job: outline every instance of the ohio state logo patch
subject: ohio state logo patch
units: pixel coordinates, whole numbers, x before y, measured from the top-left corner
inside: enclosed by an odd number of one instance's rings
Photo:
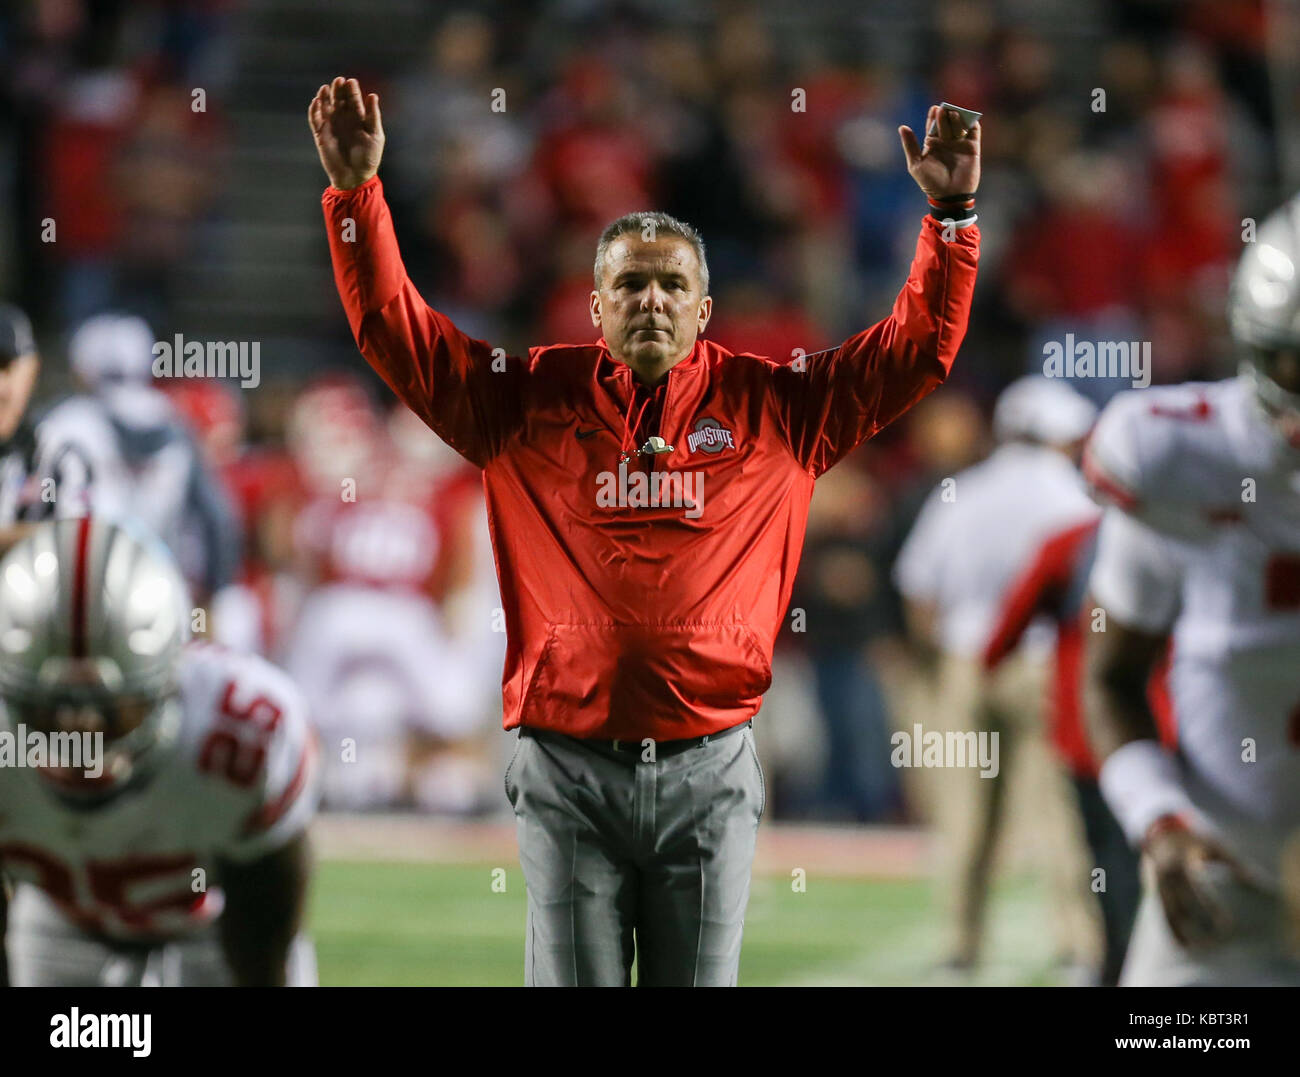
[[[717,420],[707,417],[703,417],[697,421],[693,432],[689,434],[687,439],[688,451],[693,453],[698,449],[711,454],[719,453],[725,448],[735,449],[732,431],[722,427]]]

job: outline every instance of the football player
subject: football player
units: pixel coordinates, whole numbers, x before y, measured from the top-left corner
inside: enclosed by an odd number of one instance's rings
[[[499,781],[473,762],[473,751],[453,752],[457,744],[468,748],[488,730],[485,685],[472,655],[452,638],[442,607],[451,554],[460,539],[445,509],[465,495],[460,458],[445,452],[419,466],[395,452],[382,421],[362,388],[348,380],[328,379],[307,389],[291,415],[289,439],[311,498],[299,516],[295,531],[303,578],[313,584],[285,648],[285,667],[304,691],[324,742],[330,746],[321,777],[326,805],[359,810],[417,802],[422,794],[425,807],[470,815],[496,794]],[[440,781],[422,782],[413,754],[446,753]],[[477,494],[478,478],[472,471],[469,491]]]
[[[1035,623],[1016,659],[985,676],[980,659],[995,629],[1005,593],[1048,534],[1096,515],[1076,465],[1079,446],[1095,419],[1095,407],[1063,381],[1032,374],[1014,381],[998,397],[992,422],[999,446],[987,459],[941,482],[927,499],[893,567],[912,634],[942,651],[932,722],[946,734],[997,734],[1002,763],[991,781],[972,768],[935,771],[931,786],[936,824],[945,849],[941,880],[951,940],[945,971],[966,975],[982,957],[996,849],[1009,821],[1022,814],[1033,818],[1037,858],[1052,889],[1055,958],[1070,981],[1091,982],[1101,947],[1101,923],[1094,903],[1078,882],[1087,875],[1084,837],[1064,774],[1048,750],[1040,714],[1048,639]],[[1013,775],[1020,789],[1009,793]]]
[[[91,507],[99,514],[136,516],[167,544],[204,605],[232,578],[240,557],[239,527],[230,504],[174,406],[153,381],[153,332],[140,317],[107,312],[88,319],[74,333],[69,344],[69,360],[76,377],[87,392],[60,402],[37,425],[37,466],[42,476],[52,478],[57,492],[58,516],[74,516]]]
[[[1300,984],[1300,963],[1286,953],[1281,884],[1282,849],[1300,819],[1300,279],[1300,200],[1293,200],[1266,220],[1235,271],[1229,302],[1231,330],[1242,363],[1235,379],[1123,392],[1105,410],[1088,447],[1085,466],[1094,488],[1107,503],[1089,587],[1105,615],[1104,630],[1090,633],[1087,683],[1089,719],[1101,767],[1100,788],[1130,840],[1147,854],[1149,877],[1120,982],[1135,985],[1233,985]],[[1176,752],[1161,747],[1145,689],[1150,672],[1172,637],[1170,685],[1178,742]]]
[[[300,695],[285,675],[261,659],[187,641],[192,609],[183,581],[162,544],[124,525],[89,517],[41,524],[0,562],[0,728],[19,746],[73,731],[103,738],[93,765],[74,766],[51,749],[26,765],[0,765],[0,869],[14,886],[12,899],[1,902],[0,973],[19,986],[309,985],[315,980],[313,952],[299,930],[310,869],[305,830],[316,808],[315,743]]]

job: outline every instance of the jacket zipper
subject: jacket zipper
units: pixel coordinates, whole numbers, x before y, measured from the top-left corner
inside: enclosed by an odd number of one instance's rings
[[[659,413],[658,427],[653,433],[663,437],[663,430],[668,422],[669,408],[673,383],[673,377],[677,369],[676,365],[668,372],[664,389],[663,403]],[[658,454],[650,454],[648,464],[638,458],[638,467],[652,474],[657,470]],[[631,392],[631,406],[635,409],[636,394],[640,384],[631,373],[630,369],[625,367],[629,375],[628,379]],[[639,431],[633,431],[633,453],[640,458],[639,447],[636,442]]]
[[[675,366],[669,370],[667,375],[662,406],[659,415],[658,427],[654,433],[668,441],[664,435],[664,430],[668,424],[669,408],[673,383],[673,376],[677,368]],[[659,454],[653,454],[650,459],[650,471],[652,475],[658,468]]]

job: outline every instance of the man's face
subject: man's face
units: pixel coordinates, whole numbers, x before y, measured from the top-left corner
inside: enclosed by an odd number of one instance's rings
[[[614,241],[607,249],[600,290],[591,292],[592,323],[600,328],[614,358],[629,365],[645,379],[654,380],[690,354],[699,333],[706,327],[711,311],[712,299],[701,294],[699,261],[690,242],[675,236],[661,236],[651,243],[637,234],[629,234]]]
[[[0,365],[0,442],[8,440],[15,432],[28,406],[36,380],[39,364],[33,353],[10,360],[7,364]]]

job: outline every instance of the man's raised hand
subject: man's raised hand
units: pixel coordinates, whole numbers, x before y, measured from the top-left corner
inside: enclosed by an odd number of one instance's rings
[[[916,135],[909,127],[901,126],[899,132],[907,162],[908,171],[927,196],[939,199],[961,194],[973,194],[977,189],[980,177],[980,148],[981,128],[979,122],[967,131],[959,113],[932,105],[927,115],[925,128],[928,132],[937,120],[937,132],[926,136],[923,148],[918,142]]]
[[[333,188],[350,189],[365,183],[377,173],[382,156],[385,140],[377,94],[371,93],[364,100],[358,80],[336,77],[330,85],[322,85],[309,106],[308,119],[322,165]]]

